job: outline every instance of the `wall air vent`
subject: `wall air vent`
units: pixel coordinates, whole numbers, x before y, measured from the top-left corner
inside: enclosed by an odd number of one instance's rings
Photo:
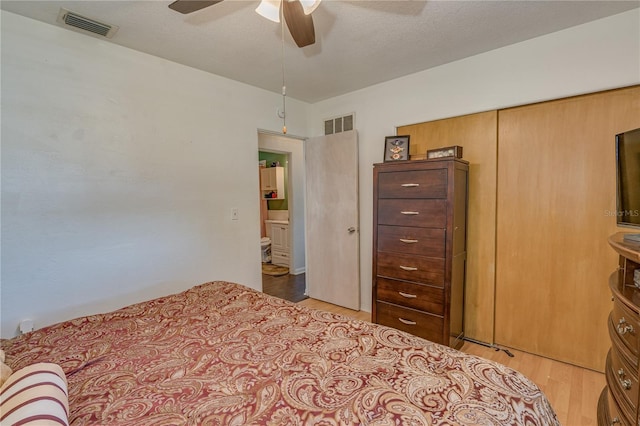
[[[119,28],[118,26],[111,25],[100,22],[61,8],[57,20],[58,23],[77,29],[104,37],[108,38],[112,38]]]
[[[324,125],[325,135],[327,135],[353,130],[354,128],[354,113],[345,116],[328,119],[324,121]]]

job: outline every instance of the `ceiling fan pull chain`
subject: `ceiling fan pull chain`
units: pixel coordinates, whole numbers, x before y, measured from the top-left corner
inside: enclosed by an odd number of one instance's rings
[[[284,16],[281,16],[281,28],[282,50],[282,89],[283,109],[282,113],[283,125],[283,131],[282,129],[283,134],[287,134],[286,121],[286,96],[285,73],[285,60],[284,53],[285,55],[284,30]],[[283,15],[283,7],[281,7],[280,10],[281,15]]]

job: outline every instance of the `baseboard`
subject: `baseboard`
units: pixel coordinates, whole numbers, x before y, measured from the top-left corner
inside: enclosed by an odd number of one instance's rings
[[[302,267],[300,268],[299,268],[290,272],[290,274],[295,275],[297,275],[302,274],[306,272],[306,267]]]

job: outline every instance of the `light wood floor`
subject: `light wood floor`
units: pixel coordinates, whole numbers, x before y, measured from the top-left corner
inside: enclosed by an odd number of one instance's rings
[[[545,394],[556,412],[558,419],[563,426],[584,426],[597,425],[596,415],[597,403],[599,395],[605,385],[605,379],[604,374],[512,349],[508,349],[515,357],[510,357],[504,352],[469,342],[465,342],[461,350],[466,353],[475,355],[501,363],[520,372],[536,383]],[[370,322],[370,314],[362,311],[354,311],[334,305],[312,299],[307,299],[298,303],[308,307],[342,314]]]

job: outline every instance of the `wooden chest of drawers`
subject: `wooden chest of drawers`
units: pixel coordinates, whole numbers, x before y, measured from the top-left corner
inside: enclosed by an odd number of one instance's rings
[[[610,245],[620,254],[618,270],[611,275],[609,284],[612,295],[613,307],[608,320],[608,328],[611,341],[611,348],[608,353],[605,368],[605,374],[607,385],[601,395],[598,405],[598,424],[602,426],[607,425],[640,425],[639,400],[639,377],[638,373],[640,324],[640,290],[633,283],[633,275],[635,270],[640,268],[640,244],[630,243],[624,241],[621,234],[616,234],[609,239]]]
[[[450,157],[445,159],[374,164],[373,296],[372,321],[400,329],[438,343],[458,348],[462,345],[465,268],[466,262],[466,224],[467,206],[468,162]]]

